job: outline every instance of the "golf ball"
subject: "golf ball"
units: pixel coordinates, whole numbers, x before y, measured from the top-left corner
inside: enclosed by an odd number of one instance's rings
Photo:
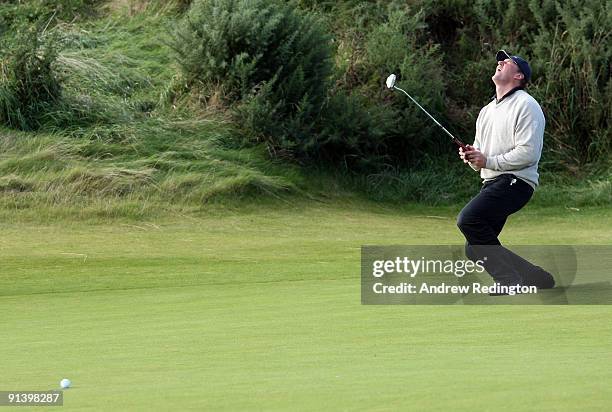
[[[61,388],[66,389],[70,387],[71,385],[71,381],[68,379],[65,378],[61,380],[60,383]]]

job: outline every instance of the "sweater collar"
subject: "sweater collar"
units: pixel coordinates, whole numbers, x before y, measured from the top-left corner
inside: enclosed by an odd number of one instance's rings
[[[519,90],[523,90],[525,88],[522,86],[517,86],[509,91],[498,100],[495,95],[493,98],[497,104],[501,103],[502,101],[513,94],[517,91]]]

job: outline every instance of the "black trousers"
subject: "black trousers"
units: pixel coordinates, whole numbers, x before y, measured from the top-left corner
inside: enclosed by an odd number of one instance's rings
[[[554,287],[554,281],[552,276],[541,268],[534,265],[502,246],[498,238],[509,216],[518,211],[526,205],[533,195],[533,188],[525,182],[511,174],[502,174],[495,179],[484,184],[479,194],[472,199],[462,210],[458,217],[457,224],[466,239],[466,256],[473,261],[483,260],[485,268],[495,281],[506,284],[534,285],[543,288]]]

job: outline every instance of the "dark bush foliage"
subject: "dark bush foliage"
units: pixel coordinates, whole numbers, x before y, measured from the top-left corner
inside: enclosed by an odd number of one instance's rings
[[[478,112],[495,92],[491,79],[495,66],[495,51],[503,48],[527,58],[532,65],[533,79],[527,90],[540,102],[547,119],[543,163],[547,169],[553,167],[574,170],[581,165],[609,159],[612,142],[610,127],[612,100],[611,63],[611,42],[612,24],[610,2],[605,0],[568,1],[542,0],[475,1],[467,0],[423,0],[410,2],[410,8],[403,1],[377,2],[299,0],[299,4],[306,9],[318,11],[326,15],[337,44],[336,68],[341,90],[348,94],[361,94],[373,105],[387,104],[392,98],[392,110],[398,111],[405,122],[387,130],[417,139],[420,148],[429,153],[439,150],[439,131],[433,130],[427,119],[421,121],[401,96],[384,97],[379,86],[387,73],[393,71],[400,74],[400,83],[454,131],[471,141]],[[397,158],[397,145],[391,145],[395,151],[390,153]],[[398,157],[401,165],[407,158]],[[392,136],[384,135],[388,143]],[[419,135],[428,138],[419,141]]]
[[[371,30],[364,30],[362,60],[345,68],[359,78],[357,87],[351,87],[349,77],[339,69],[332,77],[330,42],[318,20],[311,15],[296,11],[286,4],[270,1],[215,0],[195,2],[176,34],[173,46],[177,54],[177,60],[188,83],[203,88],[207,96],[220,95],[228,102],[233,103],[240,122],[258,139],[268,142],[274,151],[309,157],[322,158],[352,166],[392,164],[410,161],[420,153],[439,150],[443,138],[420,112],[403,96],[396,96],[383,87],[385,77],[392,72],[399,74],[401,84],[417,94],[422,103],[438,114],[443,114],[445,82],[439,47],[434,44],[421,42],[426,26],[420,13],[412,15],[404,8],[392,7],[380,12],[380,22]],[[335,61],[343,67],[343,55],[340,49]]]
[[[561,160],[569,165],[574,165],[601,160],[609,156],[612,145],[612,135],[609,122],[611,117],[612,97],[611,63],[612,53],[612,10],[609,2],[592,0],[584,2],[568,2],[556,4],[556,17],[551,19],[550,14],[532,4],[533,14],[538,17],[538,29],[531,47],[535,69],[540,74],[531,91],[538,98],[548,115],[548,147]]]
[[[329,37],[317,19],[282,2],[259,0],[214,0],[210,1],[195,1],[175,34],[173,47],[177,55],[177,60],[188,83],[201,87],[210,96],[218,92],[226,102],[241,101],[237,108],[243,126],[255,135],[265,137],[275,148],[304,151],[310,146],[316,124],[326,97],[332,65]]]
[[[61,81],[52,67],[57,57],[57,51],[54,41],[49,38],[45,39],[40,37],[38,31],[31,30],[17,39],[9,50],[4,50],[0,60],[0,122],[10,127],[26,130],[36,129],[41,125],[42,117],[61,100]]]

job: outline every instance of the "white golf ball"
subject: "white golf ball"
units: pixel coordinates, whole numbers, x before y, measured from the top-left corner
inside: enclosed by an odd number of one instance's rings
[[[68,379],[65,378],[61,380],[60,383],[61,388],[66,389],[70,387],[71,385],[71,381]]]

